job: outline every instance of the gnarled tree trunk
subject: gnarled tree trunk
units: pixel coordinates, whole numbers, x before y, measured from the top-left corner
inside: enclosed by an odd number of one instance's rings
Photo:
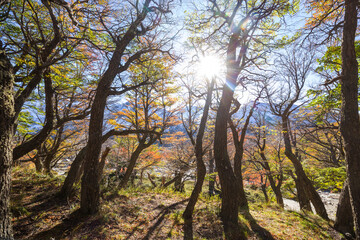
[[[15,113],[14,108],[14,98],[13,94],[14,76],[13,76],[11,63],[7,57],[5,52],[2,48],[2,44],[0,40],[0,113],[0,183],[0,239],[13,239],[10,210],[9,208],[10,200],[11,174],[13,155],[13,146],[14,122]]]
[[[294,176],[291,171],[291,175],[295,182],[297,192],[296,193],[297,199],[299,203],[301,211],[302,210],[304,210],[312,212],[312,210],[310,200],[307,195],[303,185],[301,181],[299,181],[298,177]]]
[[[87,147],[83,147],[80,151],[75,158],[72,164],[71,163],[70,169],[67,175],[60,191],[58,194],[59,197],[64,199],[68,198],[73,190],[73,186],[80,177],[82,173],[82,168],[84,159],[86,152]]]
[[[120,189],[125,188],[132,174],[138,158],[142,151],[146,148],[145,141],[141,141],[135,150],[131,155],[129,163],[126,170],[125,174],[120,183],[119,186]]]
[[[238,181],[232,168],[227,149],[227,125],[231,103],[234,93],[232,87],[236,86],[238,74],[233,72],[236,67],[232,61],[236,54],[236,45],[237,37],[232,35],[228,47],[228,58],[230,59],[227,66],[228,70],[226,78],[226,84],[224,85],[222,95],[216,116],[214,144],[214,153],[215,161],[219,176],[222,192],[222,202],[220,215],[223,225],[226,238],[230,240],[241,239],[246,239],[245,235],[240,227],[238,219],[239,197],[239,190]]]
[[[285,154],[287,157],[293,164],[297,178],[297,184],[296,184],[298,191],[298,195],[300,192],[304,192],[307,197],[313,204],[317,214],[328,221],[328,216],[324,205],[321,199],[319,194],[318,194],[309,178],[306,175],[301,163],[295,155],[292,150],[289,133],[288,118],[287,116],[282,116],[282,128],[285,147]],[[302,199],[299,199],[299,203],[300,201]],[[303,200],[306,201],[308,200]]]
[[[104,112],[108,96],[110,93],[110,88],[116,76],[122,72],[126,71],[132,63],[141,57],[145,52],[155,51],[154,49],[140,50],[129,57],[125,63],[123,63],[123,58],[128,47],[135,37],[148,31],[152,30],[152,28],[143,28],[140,34],[138,30],[138,29],[145,19],[149,11],[149,6],[152,1],[148,0],[143,2],[142,9],[136,9],[138,14],[128,27],[125,33],[114,38],[115,47],[107,68],[98,83],[91,111],[89,127],[89,136],[87,144],[88,148],[85,155],[84,168],[84,172],[81,185],[81,192],[80,211],[86,214],[94,214],[99,211],[100,203],[100,189],[99,174],[103,174],[99,169],[99,160],[102,142],[102,136],[104,116]],[[138,86],[134,86],[117,92],[118,95],[124,93],[130,89],[134,89]],[[151,26],[156,27],[155,23]]]
[[[354,222],[351,205],[349,192],[348,181],[346,180],[343,187],[342,191],[340,195],[339,201],[337,209],[335,222],[334,224],[334,228],[340,232],[344,234],[349,233],[354,236]]]
[[[89,138],[87,146],[87,150],[85,154],[84,169],[84,173],[82,178],[81,187],[81,196],[80,209],[82,213],[89,214],[93,214],[99,212],[100,202],[100,182],[98,181],[100,172],[99,169],[99,160],[101,149],[102,143],[101,139],[102,135],[103,119],[107,96],[107,91],[111,83],[106,82],[102,84],[99,84],[91,111],[91,114],[89,130]],[[113,71],[109,71],[105,74],[113,74],[115,78],[115,68]],[[109,77],[106,76],[102,79],[106,79]]]
[[[256,105],[257,99],[254,102],[252,107],[247,117],[243,127],[241,131],[240,137],[239,139],[238,133],[234,124],[231,119],[230,115],[229,121],[229,125],[232,132],[235,147],[234,166],[234,172],[238,182],[239,191],[238,195],[239,201],[238,199],[239,208],[243,210],[248,211],[249,209],[243,183],[242,170],[242,162],[244,150],[244,146],[245,138],[248,126]],[[236,108],[236,112],[240,106],[240,104],[238,104],[238,108]],[[235,111],[231,112],[235,114]]]
[[[340,80],[341,86],[341,100],[342,98],[341,115],[340,130],[344,141],[345,157],[347,168],[347,174],[349,187],[350,199],[354,220],[355,226],[356,239],[360,239],[360,155],[360,130],[358,96],[358,63],[356,58],[355,45],[355,36],[357,28],[359,2],[356,0],[345,0],[345,13],[342,44],[342,76]]]

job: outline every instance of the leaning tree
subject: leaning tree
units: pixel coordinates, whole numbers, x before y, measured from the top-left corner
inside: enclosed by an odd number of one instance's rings
[[[126,71],[133,64],[139,63],[149,60],[144,57],[144,54],[152,52],[164,52],[163,45],[167,43],[165,34],[159,26],[167,20],[166,16],[170,11],[170,3],[173,1],[156,1],[146,0],[143,4],[138,1],[130,1],[117,6],[109,5],[105,7],[101,7],[98,11],[107,13],[98,15],[101,20],[103,33],[106,33],[109,45],[99,49],[105,50],[104,57],[108,59],[105,70],[98,80],[94,99],[91,110],[87,148],[84,159],[84,171],[81,186],[81,196],[80,209],[83,213],[92,214],[99,212],[100,200],[100,178],[102,173],[101,166],[99,159],[102,143],[104,116],[107,100],[109,96],[121,96],[125,92],[150,83],[146,79],[138,84],[130,86],[126,81],[127,77]]]
[[[284,51],[287,53],[281,55],[276,61],[276,65],[278,69],[276,72],[276,81],[274,86],[276,89],[270,87],[269,82],[266,86],[266,92],[270,108],[273,114],[277,116],[281,119],[283,139],[285,147],[285,154],[292,163],[295,169],[296,177],[295,179],[299,203],[301,209],[311,210],[310,201],[313,204],[318,215],[325,219],[328,219],[327,213],[323,203],[319,195],[315,189],[312,183],[305,173],[303,166],[301,162],[300,154],[296,149],[296,142],[291,131],[290,120],[290,116],[304,103],[303,98],[303,90],[305,86],[306,80],[311,70],[315,54],[307,49],[302,49],[299,45],[295,45]]]

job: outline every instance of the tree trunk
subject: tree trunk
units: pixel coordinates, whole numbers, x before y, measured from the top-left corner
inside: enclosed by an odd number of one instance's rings
[[[142,151],[146,148],[145,143],[144,145],[145,139],[141,140],[139,144],[135,150],[131,155],[130,160],[128,165],[124,176],[119,184],[119,189],[125,188],[127,185],[130,178],[132,174],[138,158]]]
[[[89,135],[87,147],[87,150],[85,154],[84,169],[84,173],[82,178],[81,187],[81,193],[80,210],[85,214],[94,214],[99,211],[100,201],[100,183],[98,182],[99,176],[98,165],[99,167],[99,158],[101,150],[102,143],[101,139],[102,135],[103,121],[105,107],[106,103],[108,87],[110,87],[111,81],[108,85],[107,83],[101,84],[102,81],[100,81],[93,104],[91,109],[91,113],[89,129]],[[115,72],[115,69],[112,70]]]
[[[117,47],[114,52],[108,68],[100,80],[97,88],[95,97],[91,109],[91,113],[89,127],[89,134],[87,146],[87,150],[85,154],[84,165],[84,172],[81,185],[81,192],[80,211],[86,214],[94,214],[99,211],[100,201],[100,182],[98,182],[99,177],[98,174],[99,159],[102,145],[102,137],[104,114],[108,93],[110,87],[118,71],[118,66],[121,60],[121,53]]]
[[[201,158],[201,162],[197,163],[197,177],[196,181],[195,186],[190,197],[189,201],[183,214],[184,222],[183,231],[184,229],[184,240],[188,240],[193,239],[193,223],[192,225],[193,217],[193,213],[196,203],[201,192],[206,173],[206,168],[204,163]]]
[[[289,160],[293,163],[297,177],[297,188],[301,198],[303,197],[303,191],[305,192],[305,196],[311,201],[318,215],[327,220],[328,220],[328,216],[324,205],[318,193],[315,189],[312,183],[306,175],[301,163],[292,151],[289,133],[288,118],[287,116],[282,116],[282,128],[285,147],[285,154]],[[299,203],[304,200],[307,205],[307,200],[299,199]]]
[[[145,170],[143,168],[140,172],[139,180],[139,184],[137,185],[141,186],[143,183],[143,175]]]
[[[193,213],[196,203],[201,192],[206,173],[206,168],[203,159],[203,138],[206,127],[206,123],[208,118],[208,114],[211,103],[212,97],[212,93],[215,82],[214,78],[208,88],[207,95],[202,117],[200,123],[198,132],[196,137],[195,148],[195,152],[197,168],[197,174],[195,186],[190,197],[189,201],[183,214],[184,222],[184,228],[183,226],[184,234],[184,240],[189,240],[193,239],[193,227],[192,223],[193,217]]]
[[[182,176],[176,173],[175,172],[175,177],[167,182],[163,184],[162,185],[163,188],[165,188],[169,186],[176,181],[178,181],[179,178],[181,183],[181,180]]]
[[[84,171],[84,161],[86,153],[87,146],[86,146],[80,150],[73,162],[67,175],[61,190],[59,193],[59,197],[65,198],[69,197],[72,191],[74,183],[78,182],[79,181],[81,176]],[[126,130],[121,132],[123,133],[122,134],[116,133],[117,132],[113,130],[109,130],[105,135],[103,135],[101,139],[102,143],[103,143],[109,138],[114,135],[126,135],[132,133]]]
[[[338,231],[344,234],[349,233],[354,236],[354,223],[351,205],[349,191],[348,185],[348,181],[346,180],[345,182],[340,196],[336,214],[336,220],[335,218],[334,228]]]
[[[281,185],[277,185],[279,186],[274,186],[274,189],[272,186],[272,188],[274,192],[276,197],[276,201],[279,206],[281,206],[281,208],[284,208],[284,204],[282,195],[281,190]]]
[[[157,185],[153,179],[152,180],[151,174],[147,172],[148,178],[155,189],[157,186]]]
[[[135,181],[137,173],[137,172],[136,168],[135,170],[133,170],[130,176],[130,182],[131,186],[135,186]]]
[[[43,169],[43,164],[40,156],[35,156],[34,162],[36,170],[36,172],[41,173]]]
[[[45,174],[50,175],[51,175],[51,160],[54,159],[50,156],[46,156],[44,161],[44,165],[42,166],[44,166],[44,170]]]
[[[299,178],[292,175],[293,178],[295,182],[297,192],[296,193],[296,194],[300,207],[301,210],[304,210],[312,212],[312,210],[310,200],[307,195],[303,185],[301,181],[299,181]]]
[[[64,125],[65,124],[61,125],[59,129],[58,129],[52,145],[48,151],[44,160],[44,165],[46,174],[51,175],[52,175],[51,171],[52,167],[52,163],[53,163],[57,153],[62,141],[62,137],[64,129]]]
[[[242,170],[242,152],[241,155],[239,153],[237,149],[234,158],[234,164],[235,172],[234,170],[238,183],[238,195],[239,201],[238,199],[239,209],[247,211],[249,210],[248,202],[247,200],[245,191],[243,183]]]
[[[66,177],[61,189],[58,195],[61,198],[65,199],[69,197],[73,190],[73,186],[79,178],[80,177],[83,163],[86,152],[87,147],[83,147],[80,151],[75,158]]]
[[[234,59],[236,54],[236,43],[237,39],[236,36],[232,36],[229,43],[228,50],[228,67],[227,65],[228,72],[226,78],[226,83],[223,87],[222,95],[216,116],[214,144],[214,153],[215,161],[219,176],[222,192],[222,202],[220,215],[224,229],[226,239],[233,240],[246,239],[245,235],[240,226],[238,220],[239,196],[239,190],[238,181],[234,173],[227,150],[227,125],[232,98],[234,93],[232,87],[235,88],[237,80],[238,74],[233,72],[236,68]]]
[[[175,173],[175,175],[174,188],[175,191],[182,192],[183,188],[182,186],[183,184],[182,180],[184,173],[182,173],[181,169],[180,171]]]
[[[215,172],[214,165],[214,160],[212,152],[214,151],[210,150],[209,153],[209,173],[211,176],[209,178],[209,196],[213,196],[215,192],[215,176],[211,175],[212,174]]]
[[[249,208],[245,192],[243,183],[242,170],[242,162],[244,150],[244,146],[245,138],[248,126],[250,122],[250,118],[252,117],[256,103],[258,99],[256,99],[253,104],[252,108],[251,108],[241,131],[240,137],[239,139],[238,133],[235,126],[232,121],[230,116],[229,120],[229,124],[233,135],[233,139],[236,151],[235,153],[234,160],[234,172],[238,182],[239,192],[239,208],[246,211],[249,211]]]
[[[42,148],[43,150],[42,146],[44,145],[40,145],[37,150],[37,152],[34,158],[34,159],[33,163],[34,161],[35,167],[37,172],[40,173],[42,172],[44,167],[43,164],[43,155]]]
[[[345,11],[342,46],[342,76],[340,81],[341,85],[341,100],[342,98],[341,115],[340,130],[344,141],[345,157],[347,168],[347,175],[349,187],[349,192],[355,227],[356,239],[360,239],[360,155],[360,130],[358,96],[358,66],[355,49],[355,37],[357,26],[357,18],[358,0],[345,0]]]
[[[262,164],[263,167],[266,171],[267,176],[269,180],[270,186],[272,189],[276,197],[277,204],[284,208],[284,204],[282,195],[281,191],[282,179],[282,177],[280,177],[281,180],[279,180],[277,186],[271,171],[271,170],[266,157],[263,151],[263,149],[260,149],[260,155],[263,161]],[[281,173],[282,175],[282,172]]]
[[[266,188],[266,184],[261,184],[261,189],[264,195],[266,203],[267,202],[269,202],[269,199]]]
[[[0,81],[1,79],[0,88],[0,160],[0,239],[13,239],[13,236],[11,220],[11,215],[9,207],[10,201],[11,173],[13,158],[13,146],[14,122],[15,115],[13,90],[14,80],[11,63],[7,57],[5,52],[2,48],[2,44],[0,40]]]
[[[100,182],[101,181],[102,173],[105,166],[106,160],[106,158],[108,154],[110,151],[110,147],[106,147],[106,148],[103,152],[101,156],[100,163],[99,161],[98,174],[99,177],[98,182]]]
[[[51,74],[50,68],[46,68],[43,74],[45,89],[45,108],[46,114],[45,119],[45,123],[42,129],[33,137],[29,140],[17,146],[13,150],[13,159],[16,160],[35,149],[40,147],[49,136],[54,127],[55,123],[55,112],[54,105],[55,99],[54,90],[52,84],[52,80],[50,77],[50,72]]]

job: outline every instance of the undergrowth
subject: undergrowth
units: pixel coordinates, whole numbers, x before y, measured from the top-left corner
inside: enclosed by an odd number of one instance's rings
[[[113,187],[102,187],[101,210],[96,216],[83,216],[77,210],[79,206],[79,191],[76,197],[66,202],[61,202],[56,199],[56,194],[60,189],[63,177],[40,174],[31,169],[25,169],[17,167],[13,172],[13,183],[11,203],[13,215],[13,222],[16,239],[152,239],[183,239],[182,229],[183,221],[182,215],[191,192],[188,187],[185,192],[178,192],[169,187],[165,189],[160,187],[156,188],[137,186],[131,186],[125,189],[119,190]],[[340,236],[331,229],[328,223],[317,216],[310,213],[299,213],[284,210],[274,203],[266,203],[260,190],[255,188],[246,188],[247,197],[250,208],[250,213],[253,219],[249,220],[248,216],[239,215],[239,220],[249,239],[261,239],[259,234],[254,229],[255,224],[269,232],[274,239],[340,239]],[[194,231],[194,239],[224,239],[221,221],[219,216],[221,208],[221,198],[217,196],[209,197],[205,188],[198,201],[193,215]],[[188,183],[189,187],[194,183]]]

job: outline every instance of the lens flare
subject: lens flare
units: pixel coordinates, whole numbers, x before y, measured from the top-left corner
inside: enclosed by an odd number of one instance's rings
[[[204,76],[208,78],[209,79],[220,75],[222,71],[222,64],[219,57],[217,57],[213,55],[209,55],[201,58],[199,64],[199,72],[198,72],[200,76]]]

